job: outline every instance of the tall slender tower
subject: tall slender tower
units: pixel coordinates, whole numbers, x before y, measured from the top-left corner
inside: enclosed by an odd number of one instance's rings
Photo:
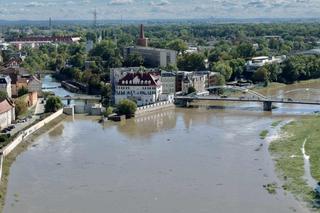
[[[52,27],[52,18],[50,16],[49,21],[49,28],[51,31]]]
[[[94,25],[96,28],[97,24],[97,12],[96,7],[93,13],[94,19]]]
[[[144,26],[142,23],[140,26],[140,33],[139,37],[137,41],[137,45],[140,46],[144,47],[148,47],[148,38],[145,38],[144,31]]]

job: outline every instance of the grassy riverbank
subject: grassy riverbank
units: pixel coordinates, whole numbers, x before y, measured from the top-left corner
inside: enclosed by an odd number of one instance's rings
[[[280,139],[272,142],[269,148],[275,162],[276,169],[280,177],[284,182],[283,188],[291,192],[299,199],[311,204],[315,198],[315,194],[312,188],[308,186],[304,178],[305,171],[304,170],[304,161],[301,149],[305,140],[308,139],[305,147],[306,151],[306,154],[310,156],[311,170],[312,177],[319,181],[320,181],[320,130],[320,116],[305,118],[300,120],[291,122],[282,128]]]
[[[19,154],[26,150],[29,145],[33,142],[35,138],[39,136],[48,131],[54,127],[67,117],[67,116],[63,114],[40,129],[31,135],[26,141],[22,143],[13,151],[7,156],[6,156],[4,161],[3,164],[3,172],[0,187],[0,212],[3,212],[3,208],[5,203],[5,198],[7,189],[8,179],[10,172],[10,168]]]

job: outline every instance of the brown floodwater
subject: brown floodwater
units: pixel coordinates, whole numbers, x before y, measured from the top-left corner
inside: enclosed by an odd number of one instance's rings
[[[272,113],[263,111],[259,104],[242,104],[222,107],[178,108],[140,117],[121,123],[111,123],[99,124],[96,119],[77,115],[73,121],[70,117],[48,132],[36,138],[34,144],[19,156],[11,167],[4,210],[5,213],[71,213],[76,212],[149,213],[201,213],[224,212],[231,213],[246,212],[309,212],[304,205],[295,200],[292,195],[281,190],[281,184],[274,171],[274,166],[268,151],[268,143],[258,137],[263,129],[269,129],[273,121],[288,120],[311,114],[320,107],[312,106],[282,105]],[[269,194],[262,186],[276,181],[280,187],[275,195]],[[290,86],[273,94],[280,94],[296,89]]]

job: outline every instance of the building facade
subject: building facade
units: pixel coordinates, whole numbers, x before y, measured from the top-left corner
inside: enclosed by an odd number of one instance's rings
[[[116,87],[115,96],[115,103],[118,104],[122,100],[127,99],[132,100],[136,102],[138,106],[141,106],[151,104],[161,100],[162,86],[160,80],[160,76],[149,73],[138,72],[136,73],[127,73],[124,77],[120,79]]]
[[[12,124],[12,123],[15,119],[15,109],[14,105],[11,100],[7,99],[6,99],[1,102],[0,103],[0,128],[2,129],[7,127]]]
[[[173,72],[161,71],[161,75],[162,91],[163,94],[175,94],[176,92],[176,74]]]
[[[155,48],[149,47],[136,46],[132,46],[124,49],[124,57],[128,59],[129,55],[136,54],[141,55],[144,60],[144,65],[147,67],[166,67],[170,65],[174,66],[177,62],[177,52],[173,50]]]
[[[9,98],[13,97],[12,96],[11,80],[10,76],[0,75],[0,91],[2,91],[6,93]]]

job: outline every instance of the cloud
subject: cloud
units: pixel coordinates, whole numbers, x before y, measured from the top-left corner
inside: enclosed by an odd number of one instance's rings
[[[151,1],[149,4],[152,6],[165,6],[170,4],[171,3],[167,0],[160,0],[162,1],[154,2],[156,1]]]
[[[131,0],[111,0],[109,3],[109,5],[124,5],[131,4],[135,1]]]

